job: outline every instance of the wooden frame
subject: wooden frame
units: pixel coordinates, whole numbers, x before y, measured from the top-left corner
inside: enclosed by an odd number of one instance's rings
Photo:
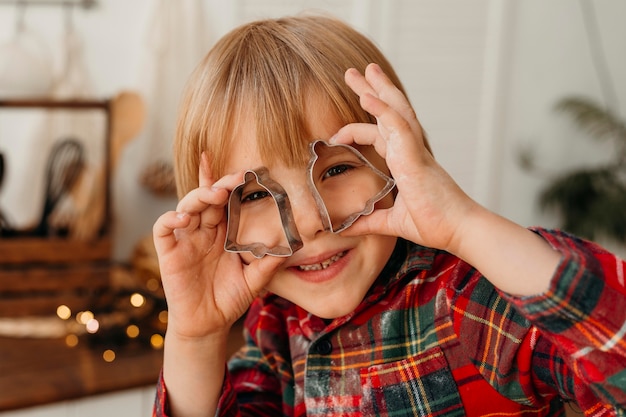
[[[60,238],[20,237],[3,238],[0,234],[0,265],[15,265],[40,262],[49,263],[83,262],[88,261],[109,260],[111,256],[111,243],[109,222],[111,218],[111,148],[110,140],[112,119],[111,115],[110,100],[0,100],[0,108],[21,109],[37,109],[102,110],[106,118],[106,129],[104,133],[105,199],[105,211],[103,233],[96,241],[84,242]],[[0,271],[0,280],[3,275]]]
[[[54,316],[57,307],[63,303],[76,311],[88,308],[96,297],[110,286],[110,275],[109,270],[112,254],[112,245],[110,221],[111,217],[111,130],[112,123],[111,100],[92,101],[24,100],[0,100],[0,109],[39,109],[100,110],[104,112],[105,122],[103,139],[104,201],[104,215],[97,236],[87,242],[71,238],[22,235],[18,233],[14,236],[0,237],[0,317]]]

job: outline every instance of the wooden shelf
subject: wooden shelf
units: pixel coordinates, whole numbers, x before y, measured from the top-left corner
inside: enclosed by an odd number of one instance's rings
[[[104,261],[111,259],[112,245],[111,238],[106,236],[92,242],[83,242],[75,240],[58,238],[14,237],[4,238],[0,237],[0,265],[27,265],[35,263],[70,263]]]
[[[101,295],[109,296],[108,290],[118,288],[112,272],[115,267],[111,261],[112,244],[110,234],[111,174],[123,146],[138,133],[143,123],[144,109],[139,96],[131,92],[122,92],[110,100],[52,100],[48,98],[10,99],[0,97],[0,109],[12,111],[16,109],[65,110],[101,110],[106,116],[104,140],[105,213],[101,233],[94,241],[82,242],[64,238],[40,237],[21,235],[17,232],[0,237],[0,318],[9,320],[55,317],[57,307],[63,304],[76,313],[100,302],[107,306],[108,299],[99,299]],[[17,331],[2,333],[13,337],[0,336],[0,410],[9,410],[80,398],[86,396],[156,384],[162,364],[162,351],[150,348],[150,344],[118,340],[125,345],[114,349],[116,359],[109,363],[103,359],[104,346],[94,346],[95,340],[108,344],[114,342],[109,334],[83,335],[76,347],[68,347],[63,338],[21,338],[16,335],[42,335],[42,333],[28,333],[19,321],[9,322],[9,326],[17,323]],[[241,345],[241,329],[234,331],[233,342],[237,347]],[[62,330],[51,335],[64,334]]]

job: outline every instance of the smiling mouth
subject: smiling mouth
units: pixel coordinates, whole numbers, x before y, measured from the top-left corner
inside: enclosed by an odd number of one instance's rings
[[[296,268],[302,271],[316,271],[323,270],[327,268],[334,263],[346,255],[347,251],[343,251],[320,263],[313,264],[307,265],[301,265]]]

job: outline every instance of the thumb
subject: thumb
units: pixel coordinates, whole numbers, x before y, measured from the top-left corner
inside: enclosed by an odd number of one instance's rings
[[[388,231],[386,220],[387,216],[385,214],[386,210],[382,209],[383,210],[376,210],[372,213],[366,216],[362,216],[358,219],[349,227],[339,234],[343,236],[350,237],[371,234],[387,235],[391,232]]]
[[[263,258],[253,261],[248,267],[248,273],[246,274],[249,288],[253,295],[256,296],[261,293],[273,277],[280,266],[284,263],[287,258],[272,256],[264,256]]]

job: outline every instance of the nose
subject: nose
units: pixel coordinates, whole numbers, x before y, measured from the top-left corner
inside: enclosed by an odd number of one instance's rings
[[[289,185],[283,185],[288,195],[294,222],[301,237],[304,240],[313,238],[318,233],[324,231],[324,228],[319,210],[312,192],[309,188],[303,176],[301,181],[290,181]]]

